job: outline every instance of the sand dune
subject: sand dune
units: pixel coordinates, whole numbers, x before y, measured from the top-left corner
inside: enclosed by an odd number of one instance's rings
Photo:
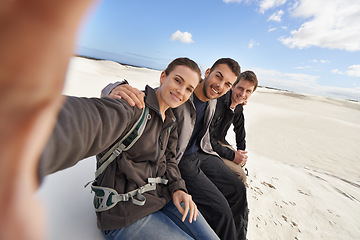
[[[360,104],[348,101],[280,91],[263,88],[259,88],[253,95],[245,108],[245,112],[249,158],[247,166],[249,173],[248,197],[250,212],[249,218],[248,239],[360,239],[360,124]],[[84,184],[92,179],[95,168],[95,159],[92,157],[81,162],[74,167],[48,176],[38,193],[45,205],[48,215],[48,239],[102,239],[101,233],[97,230],[95,215],[92,209],[92,196],[89,188],[83,189]],[[109,83],[126,78],[133,86],[143,89],[146,84],[157,87],[160,71],[125,66],[109,61],[97,61],[74,57],[71,62],[64,94],[80,96],[99,96],[101,89]],[[231,131],[228,137],[229,142],[235,145],[234,135]]]

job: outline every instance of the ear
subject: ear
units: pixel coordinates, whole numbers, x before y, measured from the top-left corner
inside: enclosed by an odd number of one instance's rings
[[[160,77],[160,84],[163,84],[164,78],[165,80],[166,75],[165,71],[162,71]]]
[[[208,68],[205,72],[204,78],[207,78],[210,73],[210,68]]]

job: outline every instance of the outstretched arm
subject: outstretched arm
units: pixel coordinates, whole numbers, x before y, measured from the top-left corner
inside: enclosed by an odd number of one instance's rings
[[[72,54],[76,30],[91,0],[81,0],[77,1],[69,0],[56,1],[40,0],[14,0],[0,2],[0,109],[1,113],[0,122],[0,179],[1,183],[0,194],[0,239],[44,239],[43,219],[33,195],[38,186],[37,179],[37,170],[38,158],[53,127],[58,110],[61,105],[61,93],[69,60]]]

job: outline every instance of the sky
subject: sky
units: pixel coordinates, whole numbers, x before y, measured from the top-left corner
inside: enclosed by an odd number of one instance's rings
[[[360,0],[150,0],[102,0],[93,8],[85,19],[79,32],[75,48],[75,54],[116,61],[123,63],[163,70],[176,57],[188,57],[197,62],[204,73],[218,58],[227,57],[235,59],[240,65],[242,71],[251,70],[255,72],[259,81],[259,85],[296,92],[350,100],[360,101]]]

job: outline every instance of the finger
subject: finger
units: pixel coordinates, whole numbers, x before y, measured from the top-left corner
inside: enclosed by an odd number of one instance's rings
[[[196,218],[198,214],[198,212],[196,204],[192,201],[191,200],[191,205],[192,205],[190,214],[189,219],[190,221],[191,219],[190,223],[192,223],[192,220],[196,221]]]
[[[184,210],[180,203],[177,199],[173,199],[173,202],[176,207],[181,214],[184,214]]]
[[[130,97],[127,93],[123,92],[120,92],[118,96],[119,96],[123,99],[131,106],[135,106],[135,103],[131,97],[131,95]]]
[[[189,203],[190,202],[186,201],[183,203],[185,204],[185,208],[182,219],[182,222],[184,222],[189,211]]]
[[[145,106],[144,99],[144,95],[141,91],[141,93],[135,93],[131,91],[126,91],[126,93],[131,99],[134,103],[139,109],[143,108]],[[134,106],[133,104],[132,106]]]
[[[137,99],[135,99],[139,101],[135,101],[136,106],[140,109],[145,107],[145,103],[144,100],[145,94],[142,92],[138,92],[140,93],[136,94]]]
[[[189,217],[189,222],[192,223],[194,217],[195,211],[195,207],[193,203],[191,202],[190,206]]]
[[[108,97],[115,99],[122,99],[122,97],[117,93],[112,93],[108,95],[110,96]]]

